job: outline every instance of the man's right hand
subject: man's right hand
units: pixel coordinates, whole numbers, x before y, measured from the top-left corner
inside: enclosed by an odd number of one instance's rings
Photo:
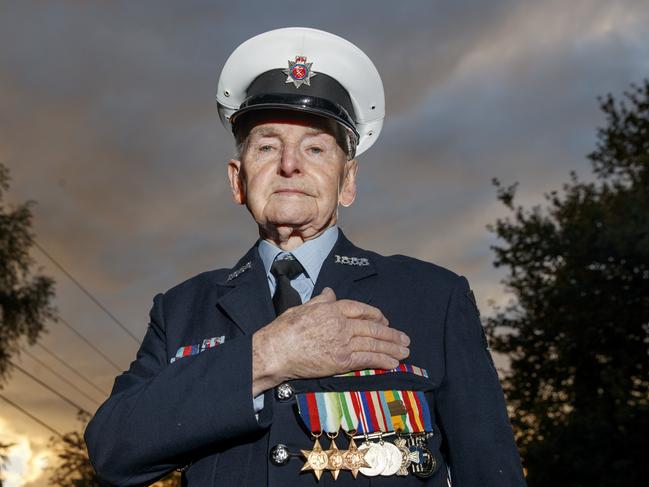
[[[337,300],[331,288],[325,288],[320,295],[306,303],[288,310],[253,335],[253,397],[289,379],[324,377],[367,368],[388,369],[394,368],[409,355],[409,337],[403,332],[390,328],[388,321],[378,308],[356,301],[350,300]]]

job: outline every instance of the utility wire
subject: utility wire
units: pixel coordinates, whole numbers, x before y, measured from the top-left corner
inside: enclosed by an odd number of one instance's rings
[[[72,406],[76,409],[82,412],[87,413],[90,417],[92,414],[84,408],[79,405],[63,395],[50,386],[22,368],[13,362],[12,360],[7,361],[14,367],[26,375],[39,384],[43,387],[47,389]]]
[[[36,247],[54,264],[92,301],[118,326],[134,340],[139,346],[142,342],[119,320],[96,298],[76,279],[58,262],[39,244],[34,240],[34,246]]]
[[[119,372],[122,372],[122,370],[119,365],[118,365],[99,349],[89,340],[84,336],[65,320],[62,318],[58,317],[57,321],[62,323],[74,333],[83,341],[88,345],[96,352],[101,356]]]
[[[48,370],[54,375],[67,384],[93,403],[98,406],[101,404],[95,399],[87,394],[73,383],[60,374],[33,354],[23,347],[21,350],[29,356],[39,364]]]
[[[0,397],[12,406],[17,409],[24,414],[51,432],[60,437],[63,438],[62,434],[37,417],[33,415],[0,393]]]
[[[72,367],[52,351],[40,343],[37,342],[36,345],[40,347],[52,357],[65,367],[87,383],[89,385],[102,394],[102,397],[107,397],[110,393],[107,391],[101,389],[88,378],[77,370]]]

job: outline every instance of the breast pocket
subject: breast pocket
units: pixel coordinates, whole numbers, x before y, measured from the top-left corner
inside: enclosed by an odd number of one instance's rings
[[[317,381],[319,391],[338,395],[338,402],[349,409],[354,408],[357,416],[359,417],[357,430],[362,433],[385,432],[398,432],[409,433],[430,431],[434,433],[434,421],[433,398],[434,384],[428,377],[411,373],[386,373],[377,375],[333,377],[324,378]]]

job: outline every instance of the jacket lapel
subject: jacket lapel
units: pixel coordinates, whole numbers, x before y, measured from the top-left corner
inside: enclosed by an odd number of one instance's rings
[[[251,334],[275,319],[275,314],[262,261],[255,244],[237,264],[226,278],[217,284],[220,289],[220,296],[216,304],[236,325],[245,334]],[[377,273],[369,253],[353,245],[339,228],[338,240],[329,255],[325,258],[313,291],[312,296],[318,296],[326,286],[333,289],[338,299],[351,299],[370,304],[372,297],[372,287],[375,282]]]
[[[353,245],[339,228],[338,240],[324,262],[314,288],[312,296],[318,296],[325,287],[329,287],[333,289],[338,299],[351,299],[370,304],[372,297],[372,287],[375,281],[377,273],[368,252]]]
[[[238,263],[230,274],[222,281],[216,284],[221,288],[220,293],[221,295],[216,304],[240,329],[245,334],[250,334],[267,324],[275,318],[275,314],[270,295],[263,264],[255,244]]]

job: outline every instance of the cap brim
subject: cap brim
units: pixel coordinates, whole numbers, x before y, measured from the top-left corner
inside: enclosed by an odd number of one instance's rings
[[[230,120],[234,133],[237,122],[242,116],[259,111],[285,111],[311,114],[334,121],[341,125],[350,132],[358,141],[359,135],[355,128],[345,119],[334,114],[327,110],[309,106],[301,106],[289,104],[275,103],[264,103],[257,104],[240,109],[231,115]]]

